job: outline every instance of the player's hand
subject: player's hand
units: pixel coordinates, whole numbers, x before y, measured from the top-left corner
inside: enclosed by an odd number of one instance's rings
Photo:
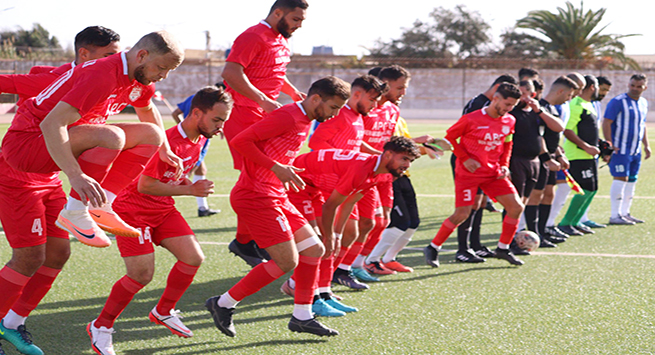
[[[69,176],[70,187],[78,193],[82,202],[87,206],[89,202],[94,207],[100,207],[107,202],[107,198],[103,189],[97,181],[85,174],[81,174],[77,176]]]
[[[548,160],[546,163],[548,167],[549,171],[557,171],[561,170],[561,165],[560,163],[556,161],[551,159],[552,160]]]
[[[417,144],[430,143],[434,143],[435,141],[435,140],[432,136],[428,135],[424,135],[419,137],[413,138],[411,139]]]
[[[302,101],[303,100],[307,97],[306,93],[301,92],[299,91],[295,91],[291,97],[294,102]]]
[[[558,159],[558,161],[561,165],[561,169],[566,170],[570,168],[570,163],[568,159],[563,155]]]
[[[584,148],[583,149],[585,152],[593,156],[600,154],[600,151],[598,147],[587,144],[586,144]]]
[[[522,100],[527,104],[527,105],[531,107],[534,112],[535,110],[535,112],[540,110],[540,106],[538,101],[536,99],[532,98],[526,98]]]
[[[163,144],[159,151],[159,156],[162,161],[176,168],[175,175],[173,181],[179,179],[182,175],[184,168],[184,164],[182,159],[172,152],[169,148],[164,145]]]
[[[644,160],[649,159],[651,156],[651,148],[648,146],[647,146],[643,148],[644,156]]]
[[[336,249],[336,245],[337,241],[333,233],[331,236],[321,236],[324,245],[325,251],[323,255],[322,259],[326,259],[332,256],[337,249]]]
[[[500,173],[497,179],[502,179],[507,178],[510,176],[510,172],[509,168],[505,166],[501,166],[500,169]]]
[[[259,104],[262,109],[267,113],[269,113],[283,106],[282,105],[282,104],[276,101],[266,98],[266,99],[260,102]]]
[[[477,169],[481,167],[481,164],[475,160],[470,158],[469,159],[463,162],[463,165],[469,172],[474,173]]]
[[[282,183],[287,191],[292,190],[295,192],[299,192],[300,190],[304,190],[305,186],[304,181],[296,174],[305,170],[303,169],[288,165],[284,165],[277,163],[270,169]]]
[[[206,197],[210,194],[214,194],[214,184],[212,181],[206,180],[199,180],[197,181],[191,185],[191,191],[193,196],[200,197]]]
[[[447,140],[439,138],[434,138],[433,142],[432,143],[438,146],[445,151],[452,151],[452,146]]]

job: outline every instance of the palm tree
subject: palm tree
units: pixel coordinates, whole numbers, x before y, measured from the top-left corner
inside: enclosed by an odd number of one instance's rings
[[[611,61],[615,65],[621,67],[628,67],[639,70],[639,65],[633,60],[625,56],[624,51],[625,47],[620,39],[638,34],[621,35],[611,34],[601,34],[607,25],[597,29],[607,9],[603,8],[596,11],[584,11],[582,1],[580,8],[575,8],[571,2],[567,1],[566,8],[558,7],[558,14],[545,10],[530,11],[527,16],[517,21],[516,27],[536,31],[547,38],[547,49],[555,53],[561,58],[575,60],[591,60],[602,59]]]

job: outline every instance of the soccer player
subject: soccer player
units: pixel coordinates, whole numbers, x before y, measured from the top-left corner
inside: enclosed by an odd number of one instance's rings
[[[291,52],[288,41],[294,32],[302,26],[308,6],[307,0],[276,0],[265,19],[256,25],[249,28],[237,37],[230,50],[222,75],[227,87],[227,92],[231,94],[235,101],[230,120],[226,124],[224,130],[225,137],[229,145],[235,169],[240,170],[242,165],[240,153],[232,147],[231,142],[234,137],[254,123],[262,119],[265,113],[269,113],[283,105],[276,101],[282,91],[296,101],[304,99],[306,95],[293,86],[286,76],[286,67],[290,60]],[[252,239],[245,231],[243,224],[237,219],[237,231],[235,240],[230,243],[229,250],[253,267],[267,258]]]
[[[117,237],[117,243],[127,269],[127,274],[115,283],[100,315],[86,326],[94,350],[99,355],[113,355],[112,335],[114,322],[136,294],[152,280],[155,266],[155,257],[153,244],[163,246],[178,259],[169,274],[166,287],[159,301],[149,314],[150,321],[165,326],[174,334],[185,338],[193,336],[193,332],[182,323],[175,310],[175,306],[192,281],[204,258],[201,248],[188,224],[174,206],[175,202],[171,196],[191,195],[196,196],[206,196],[213,192],[213,182],[206,180],[191,182],[186,176],[198,161],[204,142],[219,133],[228,118],[232,103],[230,95],[215,87],[206,87],[197,92],[192,101],[190,113],[184,121],[166,131],[172,151],[184,160],[183,176],[176,177],[175,168],[158,159],[151,160],[142,175],[119,194],[114,202],[114,209],[123,219],[142,231],[142,238]]]
[[[608,158],[610,170],[613,180],[610,190],[611,208],[610,224],[627,225],[645,222],[631,215],[630,210],[633,198],[642,156],[640,142],[643,146],[644,159],[650,158],[651,150],[646,132],[645,122],[648,111],[648,101],[641,96],[647,88],[647,77],[642,74],[634,74],[630,79],[627,93],[619,95],[611,100],[606,108],[602,127],[605,140],[611,143],[615,152]]]
[[[7,164],[0,151],[0,218],[8,241],[13,250],[11,259],[0,272],[0,318],[4,317],[0,323],[1,337],[10,342],[23,354],[42,354],[43,352],[32,342],[31,337],[25,326],[26,319],[47,293],[69,257],[70,251],[69,235],[55,226],[54,221],[65,203],[65,194],[62,189],[58,173],[46,174],[25,173],[14,169]],[[90,26],[78,33],[75,38],[76,60],[57,68],[51,67],[31,68],[30,74],[8,75],[0,75],[0,91],[19,94],[18,106],[22,105],[28,98],[35,96],[61,74],[82,63],[114,54],[119,50],[118,42],[120,37],[115,31],[99,26]],[[22,207],[16,208],[16,201],[22,202]]]
[[[458,156],[455,183],[456,205],[455,212],[444,221],[432,242],[424,248],[426,263],[434,268],[439,266],[438,254],[441,247],[453,230],[469,216],[476,192],[480,188],[489,196],[495,199],[504,206],[506,213],[502,223],[502,232],[494,255],[514,265],[522,265],[523,261],[516,258],[509,248],[517,228],[523,205],[514,186],[509,180],[509,164],[512,148],[511,135],[514,131],[515,118],[508,114],[520,100],[521,93],[516,85],[504,83],[498,87],[489,106],[461,117],[455,124],[448,129],[445,139],[453,145],[453,153]]]
[[[121,110],[131,102],[138,102],[144,93],[143,85],[155,87],[151,84],[164,78],[182,62],[184,54],[180,46],[166,31],[151,33],[141,38],[132,49],[98,60],[88,62],[65,73],[36,97],[28,100],[19,110],[2,142],[2,149],[6,162],[17,170],[36,173],[49,173],[61,170],[67,174],[72,188],[66,207],[60,212],[55,224],[75,236],[80,241],[91,246],[105,247],[111,244],[101,228],[112,233],[135,237],[140,235],[137,230],[123,222],[111,209],[111,204],[118,193],[138,176],[152,156],[158,151],[161,159],[181,169],[180,159],[173,154],[164,139],[161,117],[151,103],[143,108],[147,113],[138,117],[146,122],[105,125],[107,116]]]
[[[563,144],[563,148],[570,163],[569,171],[571,175],[583,190],[585,194],[577,194],[573,197],[566,213],[558,226],[561,231],[569,235],[579,235],[583,233],[594,233],[591,229],[580,223],[581,218],[591,202],[598,189],[597,162],[595,156],[600,153],[598,146],[598,139],[597,114],[591,102],[597,96],[598,84],[596,78],[590,75],[585,75],[585,85],[580,95],[572,100],[570,104],[570,111],[571,115],[567,123],[564,133],[566,140]]]
[[[297,275],[293,314],[288,326],[291,331],[312,333],[321,336],[338,335],[337,331],[326,327],[312,317],[311,310],[319,262],[326,249],[312,227],[289,201],[286,189],[302,190],[305,184],[296,173],[301,170],[290,166],[303,144],[314,119],[323,122],[336,115],[345,104],[350,94],[350,84],[331,76],[315,81],[310,88],[307,96],[303,101],[286,105],[274,111],[235,137],[232,142],[234,149],[244,156],[244,164],[238,181],[230,195],[231,205],[256,243],[270,254],[272,260],[257,265],[235,285],[222,295],[209,298],[205,303],[217,328],[228,336],[234,337],[236,333],[232,320],[236,305],[246,297],[253,294],[294,268]],[[328,253],[333,253],[328,243]]]

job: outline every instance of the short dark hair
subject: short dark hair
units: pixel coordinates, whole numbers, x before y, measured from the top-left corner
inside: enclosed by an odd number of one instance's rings
[[[384,144],[383,149],[385,151],[391,151],[395,153],[404,153],[410,156],[415,159],[421,156],[419,148],[414,141],[406,137],[402,136],[392,136],[389,141]]]
[[[536,92],[543,91],[544,89],[544,83],[542,79],[541,78],[537,78],[537,79],[532,80],[535,91]]]
[[[346,82],[336,77],[332,76],[328,76],[313,82],[307,94],[307,97],[310,97],[314,95],[319,95],[324,101],[336,96],[344,100],[348,100],[350,96],[350,85]]]
[[[539,73],[536,69],[528,67],[529,68],[521,68],[518,73],[519,79],[525,77],[530,77],[537,76],[540,74]]]
[[[521,87],[525,87],[531,90],[531,91],[535,91],[535,87],[533,81],[531,80],[521,80],[518,86]]]
[[[399,65],[394,65],[383,68],[380,72],[378,76],[381,80],[385,80],[394,81],[404,77],[405,78],[412,78],[408,70]]]
[[[373,67],[375,68],[371,68],[368,72],[369,75],[373,75],[374,76],[379,77],[380,71],[384,68],[380,67]]]
[[[505,73],[497,78],[495,80],[492,84],[491,86],[493,86],[505,82],[513,84],[518,84],[518,81],[513,75]]]
[[[645,74],[641,73],[636,73],[631,76],[630,80],[632,80],[643,81],[641,80],[647,81],[647,78]]]
[[[375,76],[371,75],[363,75],[356,78],[351,84],[351,88],[359,87],[360,88],[367,92],[371,91],[375,91],[379,95],[385,94],[389,89],[387,84]]]
[[[497,94],[499,94],[505,99],[509,98],[520,99],[521,95],[521,93],[518,86],[514,84],[508,83],[501,83],[496,91]]]
[[[90,26],[78,33],[75,37],[74,47],[76,55],[80,48],[86,48],[87,46],[104,47],[111,43],[120,41],[120,35],[112,30],[102,26]]]
[[[193,111],[194,108],[198,108],[205,113],[212,109],[216,103],[220,103],[224,104],[230,109],[232,108],[233,102],[232,96],[222,88],[214,86],[208,86],[199,90],[194,96],[191,103],[190,111]]]
[[[598,82],[595,76],[591,75],[586,75],[584,76],[586,83],[583,89],[587,89],[593,85],[594,85],[598,86]]]
[[[309,6],[306,0],[276,0],[274,4],[272,6],[269,12],[269,14],[273,12],[275,10],[279,8],[281,9],[293,11],[296,8],[300,8],[304,10],[306,10]]]
[[[560,76],[553,82],[553,86],[558,85],[562,85],[572,89],[577,90],[579,89],[579,85],[573,80],[570,78],[566,76]]]
[[[612,86],[612,82],[605,76],[598,76],[596,77],[598,82],[599,86],[601,85],[605,85]]]

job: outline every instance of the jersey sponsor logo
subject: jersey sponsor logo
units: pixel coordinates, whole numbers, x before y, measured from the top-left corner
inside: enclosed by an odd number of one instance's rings
[[[129,95],[129,99],[133,102],[137,100],[141,95],[142,91],[142,88],[137,86],[135,86],[132,90]]]

